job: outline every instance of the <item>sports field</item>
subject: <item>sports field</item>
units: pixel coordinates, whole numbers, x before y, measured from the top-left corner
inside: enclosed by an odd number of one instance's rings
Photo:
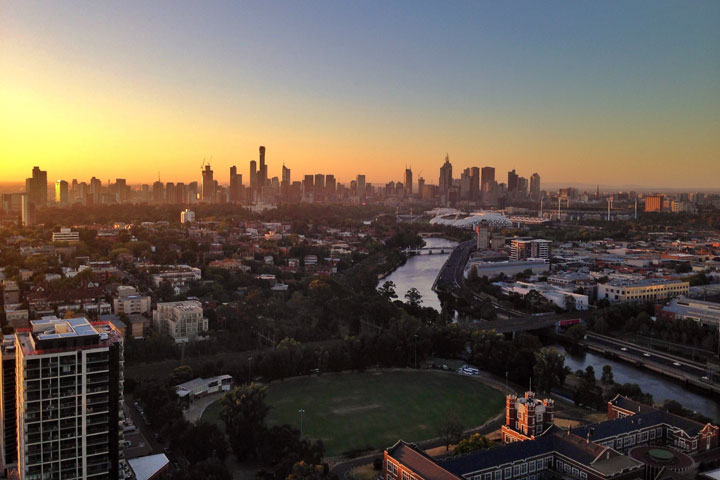
[[[451,373],[435,371],[392,371],[373,373],[327,375],[296,378],[271,384],[268,390],[267,401],[271,408],[268,418],[269,425],[287,423],[300,427],[300,409],[304,409],[303,420],[303,433],[313,439],[323,439],[327,456],[334,456],[353,449],[389,447],[398,440],[418,441],[436,437],[438,424],[452,411],[468,429],[482,424],[502,411],[504,407],[504,395],[474,378]],[[211,422],[218,421],[219,401],[208,407],[201,418]]]

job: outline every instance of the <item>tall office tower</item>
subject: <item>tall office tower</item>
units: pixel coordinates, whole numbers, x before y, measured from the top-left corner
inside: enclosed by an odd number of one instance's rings
[[[163,203],[164,199],[164,186],[161,181],[157,181],[153,183],[152,190],[152,199],[153,203],[160,204],[158,203]]]
[[[365,196],[366,186],[366,179],[365,175],[358,174],[357,176],[356,185],[357,191],[357,195],[362,198]]]
[[[202,201],[206,203],[214,203],[215,199],[215,183],[213,177],[213,172],[209,163],[206,164],[202,173]]]
[[[483,192],[490,192],[490,188],[493,181],[495,181],[495,167],[483,167],[481,170],[481,188]]]
[[[234,203],[241,203],[241,197],[242,175],[237,175],[237,166],[232,166],[230,169],[229,202]]]
[[[658,212],[663,211],[664,199],[664,195],[646,195],[645,198],[645,203],[644,212]]]
[[[33,215],[34,205],[30,201],[30,197],[28,193],[23,193],[22,197],[21,216],[22,226],[31,226],[33,223]]]
[[[413,174],[411,168],[406,168],[405,171],[404,185],[406,194],[408,195],[412,195],[413,191]]]
[[[198,183],[195,181],[188,184],[187,189],[187,194],[188,202],[189,204],[193,204],[197,203],[198,197]]]
[[[267,183],[267,166],[265,162],[265,150],[266,150],[264,146],[259,146],[259,172],[258,187],[265,187]]]
[[[117,479],[120,475],[119,465],[122,457],[123,347],[121,334],[108,322],[90,322],[84,317],[61,319],[54,317],[45,317],[41,320],[32,320],[30,329],[20,330],[15,334],[15,374],[17,438],[17,477],[21,479]],[[5,424],[9,419],[11,412],[6,412]]]
[[[336,180],[333,174],[326,174],[325,179],[326,191],[331,195],[335,193],[336,189]]]
[[[470,200],[471,190],[471,172],[470,168],[463,169],[460,179],[460,200]]]
[[[419,177],[417,183],[417,197],[422,198],[423,196],[425,184],[425,180],[423,177]]]
[[[68,182],[61,180],[57,180],[55,184],[55,200],[57,204],[62,205],[66,205],[69,200],[69,195]]]
[[[520,176],[519,175],[517,182],[517,193],[521,198],[525,198],[527,196],[529,183],[527,178]]]
[[[323,192],[325,188],[325,176],[322,174],[316,174],[314,177],[314,188],[316,192]]]
[[[47,205],[47,171],[42,171],[38,166],[34,166],[32,172],[32,177],[26,179],[26,192],[29,196],[28,201],[33,205],[37,207]]]
[[[102,181],[99,179],[93,176],[91,179],[90,184],[90,192],[88,192],[94,196],[99,196],[101,192],[102,186]]]
[[[530,197],[534,200],[540,200],[540,177],[538,173],[534,173],[530,179]]]
[[[281,180],[281,184],[284,188],[288,188],[291,184],[291,169],[287,168],[283,163],[282,167]]]
[[[5,471],[7,466],[17,464],[16,401],[15,378],[16,376],[14,335],[7,335],[3,337],[3,341],[1,347],[0,370],[2,373],[2,380],[0,384],[0,436],[2,434],[0,446],[0,470]]]
[[[477,167],[471,167],[471,176],[470,183],[471,181],[470,190],[470,199],[474,201],[479,200],[480,196],[480,169]]]
[[[187,189],[186,185],[182,182],[175,183],[175,194],[173,203],[178,204],[186,204]]]
[[[130,196],[130,190],[126,183],[126,179],[116,178],[115,186],[116,188],[116,193],[118,197],[119,202],[123,202],[129,200]]]
[[[303,193],[306,194],[310,194],[314,189],[314,179],[313,175],[306,175],[304,176],[303,185]]]
[[[513,170],[508,172],[508,178],[507,187],[508,193],[513,193],[517,191],[518,187],[518,176],[514,168]]]
[[[440,169],[439,186],[439,193],[446,196],[453,182],[452,171],[452,165],[449,161],[449,155],[446,154],[445,161]]]
[[[168,182],[165,186],[165,203],[169,204],[173,204],[176,203],[176,187],[174,183],[172,182]]]
[[[257,163],[255,160],[251,160],[249,166],[250,184],[250,188],[255,189],[256,189],[258,185],[258,180]]]

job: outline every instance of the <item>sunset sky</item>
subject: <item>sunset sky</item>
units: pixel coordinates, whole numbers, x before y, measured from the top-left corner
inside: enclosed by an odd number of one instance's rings
[[[544,181],[689,187],[720,187],[720,3],[716,1],[547,2],[433,1],[212,1],[33,2],[4,0],[0,4],[0,181],[22,181],[36,164],[48,171],[48,179],[126,178],[131,182],[178,181],[199,180],[202,158],[210,159],[220,183],[228,182],[228,168],[235,163],[247,181],[248,161],[256,159],[258,145],[266,145],[270,176],[279,176],[282,162],[292,169],[294,181],[306,173],[333,173],[344,182],[363,172],[371,183],[401,179],[406,164],[430,183],[438,183],[438,170],[447,151],[457,177],[464,167],[494,165],[500,182],[512,167],[526,177],[538,171]]]

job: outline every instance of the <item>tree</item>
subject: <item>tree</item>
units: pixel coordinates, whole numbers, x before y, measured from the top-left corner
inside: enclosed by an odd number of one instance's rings
[[[437,427],[438,436],[442,439],[446,447],[446,451],[448,451],[450,444],[458,442],[462,435],[464,428],[456,413],[453,411],[447,414],[441,421]]]
[[[613,384],[614,382],[614,376],[612,371],[612,367],[609,365],[604,365],[602,370],[601,381],[602,384],[605,385]]]
[[[580,341],[584,339],[586,332],[586,327],[580,324],[576,324],[567,329],[566,335],[573,343],[575,345],[579,344]]]
[[[233,451],[240,461],[258,457],[257,446],[260,442],[266,430],[264,421],[270,408],[265,403],[266,387],[259,387],[253,384],[236,387],[222,396],[221,403],[220,419],[224,422],[230,445]]]
[[[455,456],[489,448],[491,446],[491,442],[487,438],[483,436],[478,433],[476,433],[458,442],[453,452]]]
[[[188,365],[180,365],[174,369],[170,376],[170,381],[172,385],[176,385],[192,380],[194,376],[192,368]]]
[[[181,435],[173,439],[172,444],[180,450],[188,461],[192,464],[214,458],[224,461],[227,455],[227,443],[224,435],[216,425],[201,421],[198,424],[185,429]]]
[[[317,465],[309,464],[303,461],[301,461],[294,464],[292,468],[291,473],[287,476],[287,480],[326,480],[329,476],[327,467],[324,465]]]
[[[395,288],[395,284],[391,281],[385,281],[382,286],[378,290],[379,294],[389,300],[397,298],[397,296]]]
[[[566,376],[570,373],[570,369],[564,365],[565,357],[555,349],[551,348],[542,348],[540,351],[535,353],[535,364],[533,368],[533,375],[538,392],[550,393],[553,388],[561,386],[564,384]]]
[[[170,477],[173,480],[194,480],[202,478],[204,480],[232,480],[232,475],[227,468],[224,463],[218,461],[213,459],[190,465],[188,469],[184,469],[176,470],[174,474]]]
[[[468,277],[467,278],[468,282],[473,282],[477,280],[478,278],[478,270],[476,265],[473,265],[468,273]]]
[[[406,292],[405,297],[410,306],[415,307],[419,307],[422,302],[422,297],[417,288],[413,287]]]

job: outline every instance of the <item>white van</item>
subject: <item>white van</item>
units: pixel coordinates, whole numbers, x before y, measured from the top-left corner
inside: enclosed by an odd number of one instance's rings
[[[477,368],[466,365],[462,367],[461,372],[462,373],[468,375],[479,375],[479,371]]]

